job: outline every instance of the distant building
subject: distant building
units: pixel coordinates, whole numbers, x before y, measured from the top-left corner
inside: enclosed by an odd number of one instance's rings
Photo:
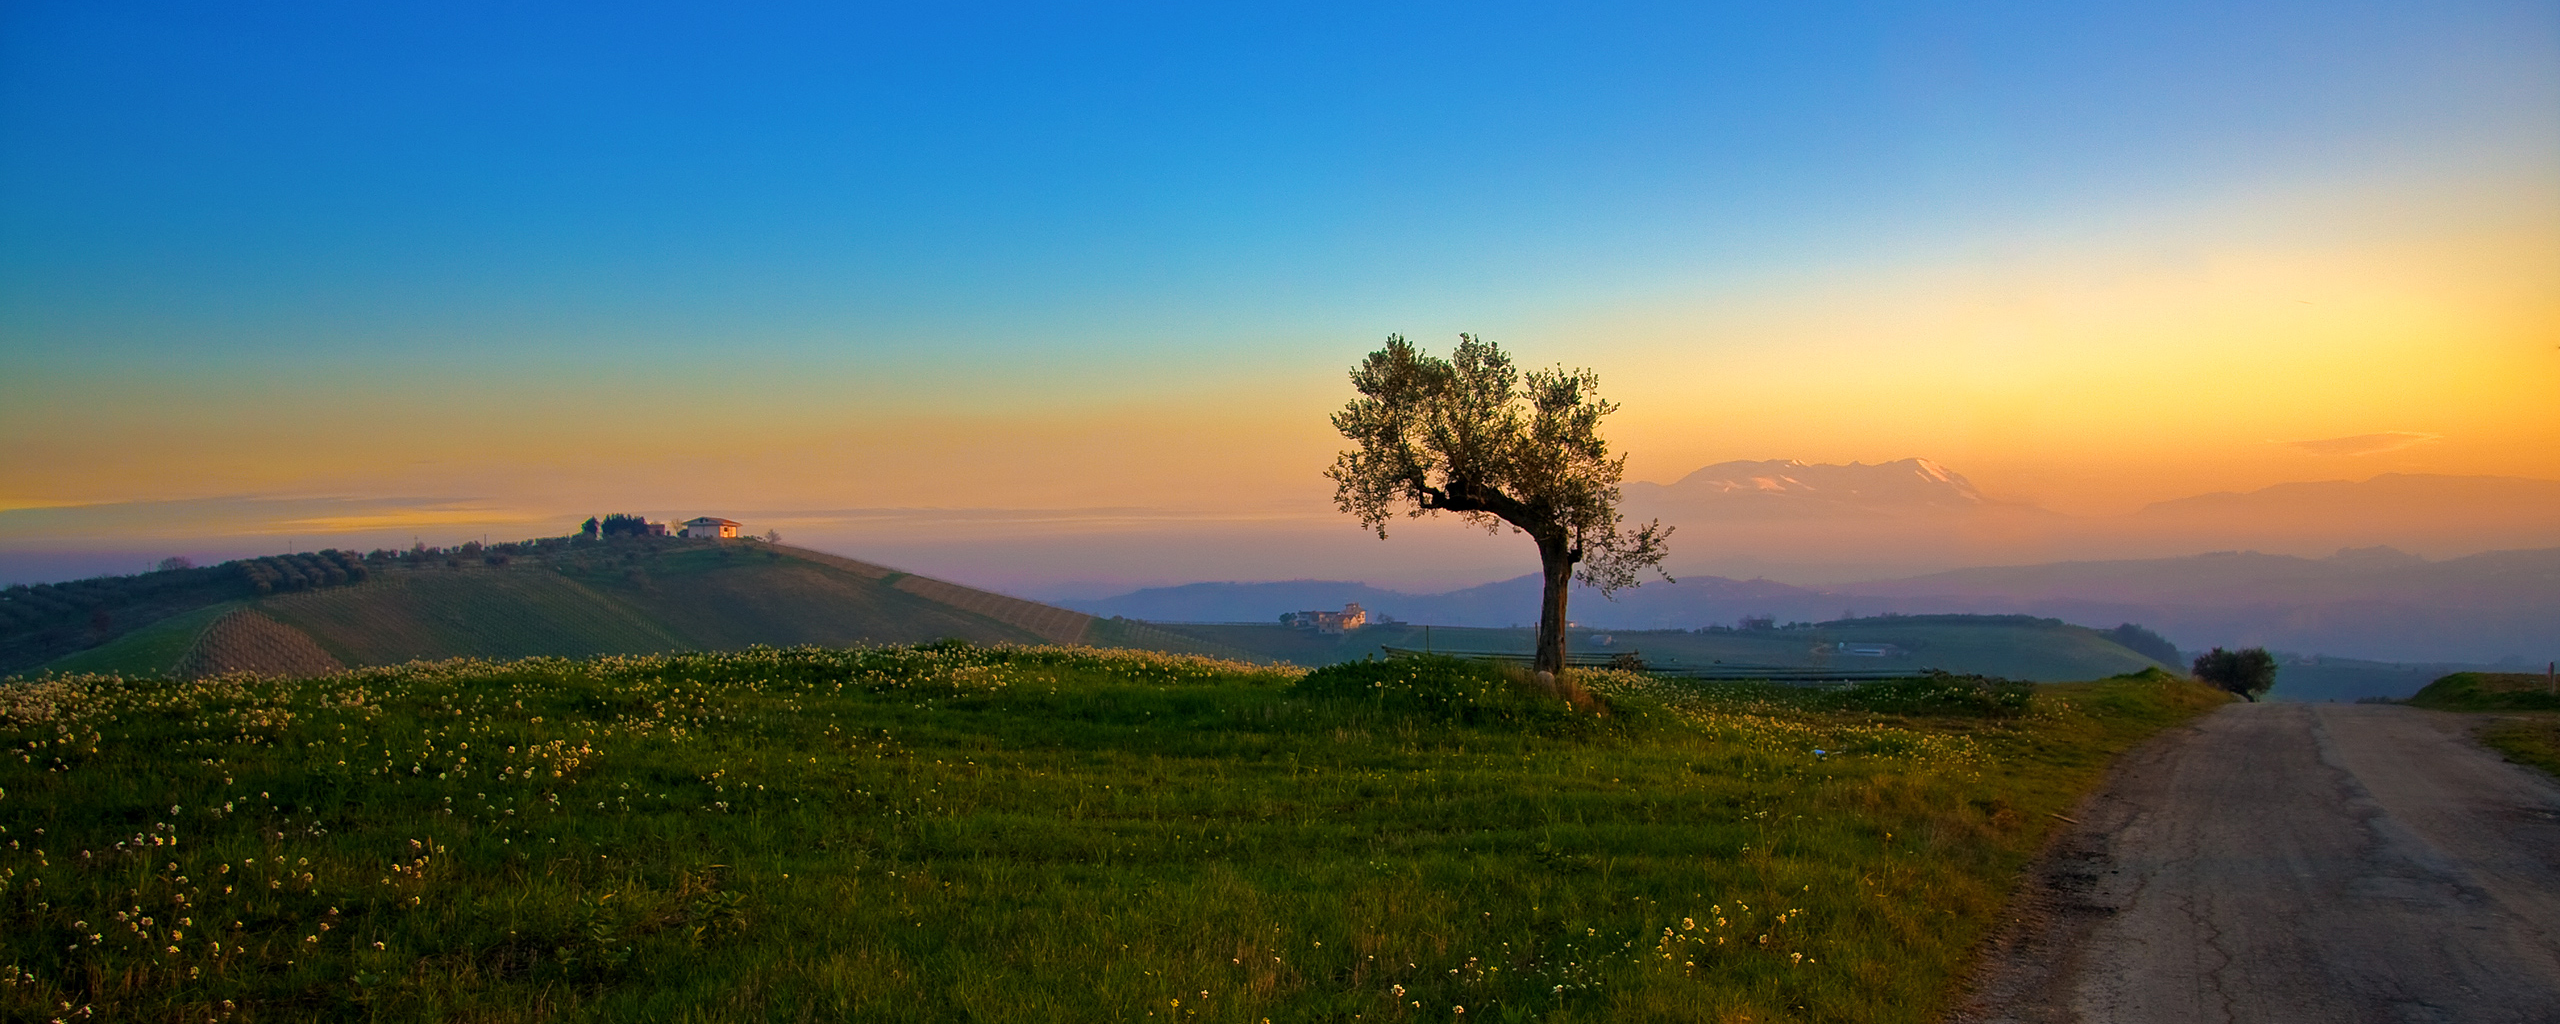
[[[1285,622],[1299,629],[1326,634],[1338,634],[1361,628],[1367,624],[1368,618],[1366,613],[1357,602],[1347,604],[1341,612],[1314,610],[1295,612],[1283,617]]]
[[[739,536],[740,523],[722,518],[712,517],[699,517],[682,523],[683,529],[681,537],[702,539],[735,538]]]

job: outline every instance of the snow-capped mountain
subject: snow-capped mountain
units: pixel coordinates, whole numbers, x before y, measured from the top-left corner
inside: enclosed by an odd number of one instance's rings
[[[1875,514],[1936,513],[1976,509],[1993,504],[1964,476],[1925,458],[1909,458],[1870,465],[1854,462],[1847,465],[1809,464],[1793,460],[1737,461],[1708,465],[1670,484],[1631,483],[1624,486],[1624,499],[1630,508],[1671,519],[1678,513],[1758,517],[1770,515],[1815,515],[1831,512]]]

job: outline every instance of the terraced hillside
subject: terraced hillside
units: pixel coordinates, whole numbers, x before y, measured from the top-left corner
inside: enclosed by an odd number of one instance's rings
[[[44,669],[200,676],[241,669],[284,674],[462,656],[499,658],[732,650],[755,646],[891,644],[958,638],[980,643],[1052,643],[1136,647],[1180,653],[1228,653],[1212,642],[1000,595],[839,556],[764,543],[629,538],[583,545],[563,544],[502,557],[372,558],[363,579],[331,587],[249,597],[210,591],[225,600],[172,614],[94,647],[44,664]]]

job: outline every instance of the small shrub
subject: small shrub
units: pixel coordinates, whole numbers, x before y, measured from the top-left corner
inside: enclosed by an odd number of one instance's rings
[[[2191,672],[2198,679],[2255,702],[2272,688],[2278,668],[2275,658],[2263,648],[2255,647],[2232,651],[2215,646],[2207,653],[2196,657]]]
[[[1348,662],[1314,670],[1297,681],[1296,692],[1307,697],[1365,701],[1388,713],[1468,724],[1532,725],[1570,721],[1584,712],[1605,713],[1605,705],[1595,695],[1568,680],[1546,680],[1523,669],[1445,656],[1428,655],[1377,661]]]
[[[2027,713],[2033,701],[2033,683],[1996,677],[1934,671],[1921,677],[1859,684],[1839,693],[1838,698],[1844,709],[1889,714],[1983,717],[2013,717]]]

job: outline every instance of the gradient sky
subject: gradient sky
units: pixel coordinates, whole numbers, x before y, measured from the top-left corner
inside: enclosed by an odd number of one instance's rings
[[[302,510],[246,533],[464,535],[592,512],[922,508],[1147,511],[1064,515],[1126,525],[1213,511],[1231,519],[1324,520],[1344,370],[1392,330],[1441,348],[1461,329],[1487,335],[1528,361],[1599,369],[1634,478],[1667,480],[1720,459],[1940,460],[1997,495],[2095,514],[2204,491],[2399,471],[2560,477],[2560,9],[2546,3],[1840,5],[1834,8],[1208,5],[112,4],[12,1],[0,16],[0,511],[57,505]],[[104,525],[0,535],[0,547],[115,548]],[[1146,575],[1224,577],[1212,543]],[[2295,444],[2396,434],[2406,445]]]

